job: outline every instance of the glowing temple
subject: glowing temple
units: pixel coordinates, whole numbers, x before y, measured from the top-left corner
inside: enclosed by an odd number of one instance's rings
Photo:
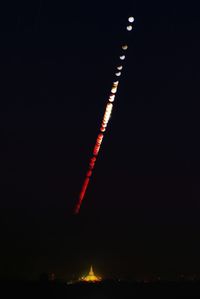
[[[101,281],[101,277],[95,275],[93,269],[91,265],[88,275],[85,276],[81,278],[81,281],[88,282],[97,282]]]

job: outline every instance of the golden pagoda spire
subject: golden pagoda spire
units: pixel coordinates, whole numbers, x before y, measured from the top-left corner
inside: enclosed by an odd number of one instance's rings
[[[96,276],[94,273],[92,265],[91,266],[89,272],[89,274],[84,277],[83,276],[81,280],[87,282],[96,282],[101,281],[101,277]]]
[[[89,276],[94,276],[94,272],[92,266],[93,265],[91,265],[89,273]]]

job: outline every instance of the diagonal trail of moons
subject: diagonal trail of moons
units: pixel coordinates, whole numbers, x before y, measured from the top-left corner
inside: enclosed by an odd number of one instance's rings
[[[119,77],[121,76],[121,72],[123,68],[122,63],[123,62],[124,62],[126,58],[125,53],[128,49],[128,45],[124,43],[121,47],[122,52],[120,56],[119,57],[120,61],[120,65],[115,69],[117,69],[115,75],[117,77],[117,81],[114,81],[111,90],[110,94],[105,110],[100,128],[100,132],[98,134],[91,158],[90,159],[88,170],[80,192],[78,200],[74,210],[75,214],[78,214],[88,186],[92,175],[93,170],[95,166],[96,161],[106,130],[108,123],[110,119],[114,103],[115,97],[116,96],[119,83]],[[126,28],[126,30],[130,32],[133,28],[132,23],[134,22],[134,18],[129,16],[128,20],[128,24]]]

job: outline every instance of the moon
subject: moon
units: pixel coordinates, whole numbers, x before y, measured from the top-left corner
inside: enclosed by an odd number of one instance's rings
[[[128,45],[123,45],[122,48],[123,50],[127,50],[128,49]]]
[[[109,100],[110,102],[114,102],[115,96],[116,95],[110,95]]]
[[[124,60],[125,59],[125,55],[123,55],[119,57],[121,58],[119,59]]]
[[[119,83],[119,81],[114,81],[113,84],[116,88],[117,87]]]
[[[121,77],[121,72],[118,72],[114,74],[119,77],[120,75]]]
[[[128,27],[127,25],[127,30],[130,31],[132,30],[132,26],[130,24]]]
[[[132,16],[128,18],[128,21],[131,23],[135,22],[134,21],[134,16],[133,18]]]
[[[122,70],[123,67],[121,65],[117,67],[118,70]]]
[[[111,91],[114,95],[117,91],[117,87],[112,87]]]

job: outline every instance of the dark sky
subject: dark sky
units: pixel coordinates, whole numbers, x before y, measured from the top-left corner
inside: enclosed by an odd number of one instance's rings
[[[0,8],[1,79],[0,136],[0,217],[1,231],[0,277],[36,279],[41,273],[52,271],[60,278],[74,277],[87,270],[91,263],[101,276],[141,277],[160,275],[164,277],[174,277],[180,273],[200,275],[200,186],[199,95],[200,65],[199,61],[200,45],[199,33],[200,25],[200,7],[189,2],[150,1],[67,1],[4,1]],[[120,45],[124,40],[125,26],[129,15],[135,16],[135,29],[129,36],[129,51],[111,119],[88,191],[79,215],[74,217],[73,211],[88,165],[112,82]]]

